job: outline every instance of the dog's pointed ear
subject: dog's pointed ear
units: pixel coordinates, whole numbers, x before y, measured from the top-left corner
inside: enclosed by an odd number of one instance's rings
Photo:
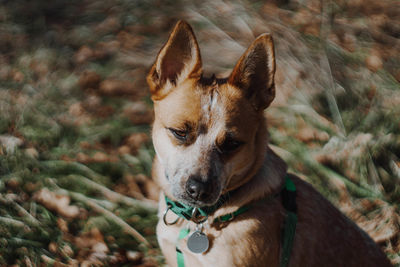
[[[268,107],[274,98],[275,96],[274,76],[275,72],[275,65],[274,44],[271,35],[267,34],[262,34],[255,40],[239,60],[228,79],[228,83],[243,91],[245,95],[252,103],[256,110],[262,110]]]
[[[192,29],[188,23],[184,21],[178,21],[169,37],[167,42],[160,51],[155,62],[150,71],[147,77],[147,81],[150,87],[153,99],[159,99],[165,96],[170,90],[174,86],[188,78],[200,78],[202,71],[200,52],[195,36]]]

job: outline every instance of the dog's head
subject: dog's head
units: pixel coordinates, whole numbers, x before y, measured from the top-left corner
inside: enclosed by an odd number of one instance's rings
[[[248,181],[261,164],[266,148],[266,132],[263,111],[271,102],[275,95],[274,83],[275,63],[273,43],[271,36],[265,33],[256,39],[242,56],[227,79],[203,79],[202,74],[202,66],[199,48],[191,27],[186,22],[178,21],[168,40],[159,53],[147,77],[154,103],[155,117],[152,135],[157,158],[164,171],[161,183],[164,191],[178,200],[196,207],[200,207],[215,204],[221,194],[236,188]]]

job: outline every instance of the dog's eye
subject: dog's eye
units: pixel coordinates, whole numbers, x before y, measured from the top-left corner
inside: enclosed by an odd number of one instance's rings
[[[244,142],[228,138],[221,144],[222,145],[217,146],[219,152],[224,154],[232,152],[239,148]]]
[[[187,131],[186,131],[170,128],[167,129],[174,135],[174,137],[178,139],[178,140],[185,141],[187,136]]]

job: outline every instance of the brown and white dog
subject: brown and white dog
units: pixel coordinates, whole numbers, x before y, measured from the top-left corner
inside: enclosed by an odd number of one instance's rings
[[[208,250],[200,254],[194,254],[187,249],[184,238],[179,244],[184,256],[185,266],[213,266],[217,267],[248,266],[279,266],[282,250],[282,229],[286,214],[280,197],[271,197],[280,193],[287,170],[286,163],[268,147],[267,128],[263,113],[275,96],[274,78],[275,68],[274,45],[270,34],[262,34],[254,41],[240,59],[227,79],[205,79],[202,75],[202,66],[199,48],[191,27],[185,22],[179,21],[161,50],[147,77],[154,103],[155,118],[152,134],[156,155],[153,167],[153,177],[161,187],[163,194],[160,200],[160,220],[157,227],[158,241],[169,266],[177,266],[176,247],[180,229],[189,226],[192,230],[196,227],[195,223],[180,218],[174,225],[165,225],[161,217],[166,207],[164,194],[173,200],[195,207],[213,206],[223,194],[229,192],[230,200],[208,217],[203,230],[210,242]],[[385,255],[369,236],[347,218],[307,183],[290,174],[297,189],[298,222],[288,266],[391,266]],[[249,203],[256,203],[250,210],[223,224],[213,222],[214,218],[230,213]],[[168,212],[167,221],[173,221],[177,218],[175,214]]]

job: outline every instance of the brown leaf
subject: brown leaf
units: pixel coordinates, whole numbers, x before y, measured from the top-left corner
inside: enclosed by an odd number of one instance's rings
[[[92,161],[95,162],[106,162],[110,161],[110,160],[107,154],[106,154],[102,152],[99,151],[95,153],[92,157]]]
[[[133,133],[127,138],[125,142],[131,148],[133,153],[134,153],[145,143],[149,141],[149,136],[145,133]]]
[[[160,192],[160,188],[159,187],[154,181],[149,178],[147,178],[144,183],[143,186],[145,197],[152,200],[158,201]]]
[[[143,193],[140,188],[136,180],[136,177],[130,174],[125,174],[123,178],[123,183],[119,184],[118,184],[113,188],[116,192],[130,196],[134,198],[141,199],[145,198],[144,197]]]
[[[53,253],[56,253],[58,249],[58,247],[56,243],[54,242],[50,242],[48,246],[49,251]]]
[[[327,132],[317,129],[313,128],[302,119],[298,119],[297,121],[296,134],[296,138],[306,143],[308,143],[314,141],[319,141],[324,142],[328,141],[330,136]]]
[[[87,70],[83,71],[79,78],[78,85],[83,89],[91,88],[92,89],[97,89],[100,83],[101,79],[100,75],[93,71],[92,71]]]
[[[104,244],[104,240],[103,235],[98,228],[94,227],[92,228],[91,228],[89,232],[82,233],[77,237],[75,239],[75,244],[79,249],[86,248],[91,248],[96,244],[100,242],[103,242]]]
[[[72,257],[74,253],[74,252],[71,247],[67,244],[64,244],[61,248],[60,250],[62,254],[68,256],[68,257]]]
[[[124,146],[120,146],[118,149],[118,153],[122,155],[125,154],[130,154],[131,152],[130,147],[126,145],[122,145]]]
[[[145,258],[143,264],[136,266],[139,267],[155,267],[159,266],[158,262],[153,258]]]
[[[4,150],[8,153],[14,153],[17,148],[17,147],[21,146],[24,142],[22,139],[11,135],[0,135],[0,147],[4,148]]]
[[[117,38],[120,42],[122,47],[125,49],[132,49],[143,42],[144,38],[143,36],[137,35],[133,35],[125,31],[122,31],[118,33]]]
[[[91,162],[91,158],[87,155],[81,152],[80,152],[76,155],[76,159],[78,162],[86,164]]]
[[[62,216],[69,218],[76,218],[79,214],[80,212],[78,207],[73,205],[69,205],[71,199],[67,196],[59,195],[53,192],[48,190],[47,188],[43,188],[38,192],[34,195],[34,199],[38,202],[45,206],[47,208],[58,213]]]
[[[113,40],[114,41],[104,42],[99,42],[96,46],[95,50],[94,51],[94,57],[98,59],[103,59],[108,57],[118,52],[120,47],[120,45],[119,41]]]
[[[111,116],[115,111],[113,107],[111,106],[101,106],[97,108],[94,113],[100,118],[105,118]]]
[[[38,79],[42,78],[47,75],[49,71],[49,67],[47,63],[42,61],[36,60],[32,60],[32,61],[29,65],[29,66],[35,74],[36,75],[40,78]]]
[[[60,230],[65,233],[67,233],[69,231],[67,222],[63,219],[59,217],[58,219],[57,217],[57,225]]]
[[[395,237],[399,233],[400,229],[399,224],[400,226],[400,217],[396,211],[396,208],[388,205],[384,205],[381,209],[377,209],[373,212],[372,212],[367,215],[368,219],[363,222],[357,224],[372,237],[375,242],[379,243],[387,241]]]
[[[113,32],[117,31],[120,27],[121,26],[118,18],[111,16],[109,16],[99,24],[96,26],[95,31],[99,33],[104,34]]]
[[[85,63],[93,58],[93,50],[87,46],[85,45],[84,45],[75,53],[74,58],[75,62],[79,64]]]
[[[83,141],[79,143],[80,148],[85,149],[89,149],[91,148],[91,144],[90,143],[86,141]]]
[[[21,83],[19,82],[23,82],[25,77],[23,73],[19,71],[14,71],[12,75],[12,79],[16,82]]]
[[[102,94],[107,95],[129,95],[136,94],[134,85],[131,81],[112,79],[108,79],[101,82],[100,85],[99,89]]]
[[[150,124],[153,120],[153,110],[148,107],[144,102],[136,102],[132,104],[125,108],[123,112],[126,117],[128,117],[133,124]]]
[[[85,109],[83,107],[81,102],[77,102],[75,103],[70,105],[69,109],[68,110],[69,114],[76,117],[80,117],[80,116],[84,115],[85,111]]]
[[[78,254],[78,259],[82,260],[81,266],[92,266],[94,265],[99,266],[103,266],[104,262],[108,257],[109,249],[104,240],[103,234],[99,230],[98,228],[92,228],[89,232],[83,233],[75,238],[75,246],[79,249]]]
[[[365,62],[368,69],[372,71],[372,72],[376,72],[377,71],[383,67],[383,62],[378,52],[374,51],[372,51],[370,55],[367,57]]]
[[[308,127],[307,128],[303,128],[299,129],[296,135],[296,138],[306,143],[308,143],[312,141],[320,141],[325,142],[329,140],[329,134],[323,131],[320,131],[314,128]]]
[[[39,154],[39,152],[34,148],[33,147],[25,149],[25,154],[30,157],[36,159],[38,158]]]
[[[91,112],[96,113],[101,107],[102,101],[101,97],[97,96],[98,95],[90,94],[92,95],[88,95],[84,101],[84,104],[83,102],[85,109],[86,109]]]
[[[126,254],[126,256],[129,261],[137,264],[137,263],[141,262],[141,259],[142,261],[144,255],[143,254],[143,253],[135,251],[127,251]]]

